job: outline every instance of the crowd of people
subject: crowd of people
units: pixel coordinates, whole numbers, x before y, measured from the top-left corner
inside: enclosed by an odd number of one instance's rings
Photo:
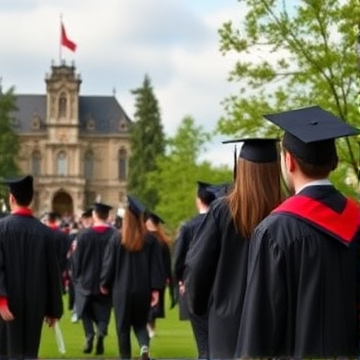
[[[82,323],[84,334],[83,354],[106,355],[106,339],[111,313],[113,308],[120,359],[131,359],[131,331],[136,335],[142,360],[150,359],[150,342],[156,331],[156,320],[165,316],[165,288],[170,287],[171,307],[179,303],[180,319],[189,319],[200,359],[275,358],[293,359],[312,358],[357,358],[359,351],[359,329],[360,279],[359,246],[360,208],[358,204],[338,191],[329,180],[329,174],[339,165],[335,139],[358,134],[358,130],[318,106],[313,106],[264,116],[268,120],[286,131],[282,139],[246,138],[228,141],[243,144],[234,164],[234,178],[230,183],[218,184],[198,181],[195,201],[198,214],[180,227],[172,253],[169,238],[164,230],[164,220],[134,196],[127,195],[127,204],[122,218],[110,221],[111,206],[97,202],[83,212],[80,224],[61,221],[53,212],[38,220],[33,215],[30,208],[34,190],[32,176],[7,180],[11,213],[0,221],[0,359],[36,359],[38,355],[43,321],[53,327],[63,314],[63,293],[68,292],[68,307],[73,312],[72,321]]]

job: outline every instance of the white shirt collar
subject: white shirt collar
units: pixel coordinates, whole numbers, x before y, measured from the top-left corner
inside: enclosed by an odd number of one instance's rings
[[[321,186],[332,185],[329,179],[321,179],[317,180],[311,181],[307,183],[297,190],[296,193],[297,194],[305,188],[311,186]]]

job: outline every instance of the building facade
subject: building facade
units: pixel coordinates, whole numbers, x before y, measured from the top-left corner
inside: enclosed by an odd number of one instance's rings
[[[129,142],[129,133],[131,121],[114,96],[80,96],[81,77],[76,72],[75,66],[63,63],[58,66],[52,65],[50,74],[45,77],[46,95],[16,95],[17,110],[12,114],[14,128],[20,139],[20,152],[19,165],[22,173],[34,175],[35,194],[32,208],[38,216],[49,211],[55,211],[62,215],[72,215],[76,217],[96,200],[112,205],[116,209],[123,206],[126,200],[126,185],[130,147]]]

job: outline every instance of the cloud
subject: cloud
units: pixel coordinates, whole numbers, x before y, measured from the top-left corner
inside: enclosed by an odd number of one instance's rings
[[[182,0],[105,0],[100,3],[96,0],[54,0],[50,2],[43,0],[5,0],[0,3],[0,22],[3,29],[10,29],[5,32],[0,32],[0,43],[2,50],[0,68],[4,89],[15,85],[17,93],[45,93],[45,75],[49,73],[52,61],[59,62],[60,50],[66,62],[74,61],[83,81],[80,94],[103,95],[112,94],[114,87],[119,102],[131,118],[134,112],[134,98],[130,90],[140,87],[146,73],[150,77],[161,111],[165,131],[170,134],[174,132],[185,115],[192,115],[197,123],[209,131],[213,130],[222,112],[221,101],[226,96],[234,92],[235,86],[227,81],[227,76],[234,59],[221,56],[219,49],[219,37],[217,31],[224,21],[242,16],[242,5],[233,0],[208,0],[204,1]],[[60,14],[62,14],[68,37],[79,46],[75,54],[59,47],[60,27]]]

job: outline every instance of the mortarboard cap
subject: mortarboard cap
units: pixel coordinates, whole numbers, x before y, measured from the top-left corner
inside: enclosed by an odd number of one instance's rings
[[[201,190],[207,191],[207,188],[212,184],[205,182],[201,181],[197,181],[198,189],[198,191],[203,191]]]
[[[309,143],[359,134],[360,130],[351,126],[334,115],[318,106],[312,106],[310,107],[302,108],[283,112],[274,114],[267,114],[263,116],[268,120],[305,143]]]
[[[165,222],[161,217],[153,212],[146,210],[144,214],[145,220],[150,219],[155,223],[157,224],[162,223],[164,224]]]
[[[239,158],[242,158],[248,161],[256,163],[260,163],[275,162],[278,158],[278,153],[277,142],[280,140],[276,138],[244,138],[240,139],[227,140],[222,142],[223,144],[234,143],[243,143],[239,154]],[[237,161],[236,148],[235,146],[234,155],[234,159],[233,178],[236,179],[237,165]]]
[[[129,195],[127,195],[128,202],[128,206],[130,210],[134,215],[139,216],[146,211],[144,205],[142,205],[140,201],[133,196]]]
[[[226,195],[231,187],[231,183],[224,183],[220,184],[217,184],[211,185],[206,189],[211,192],[215,195],[216,199]]]
[[[92,217],[93,207],[91,207],[89,208],[82,213],[81,216],[83,218],[88,218]]]
[[[283,146],[297,157],[309,164],[320,165],[332,162],[337,163],[337,158],[336,149],[334,140],[337,138],[359,134],[360,130],[348,124],[329,112],[318,106],[310,106],[312,107],[301,108],[273,114],[269,114],[263,115],[266,119],[283,129],[285,133],[283,140]]]
[[[33,196],[33,177],[30,175],[29,175],[19,178],[9,178],[4,180],[4,182],[9,188],[10,193],[15,197],[15,199],[23,205],[27,205],[31,203]]]
[[[92,209],[96,212],[101,214],[105,214],[109,212],[112,208],[112,207],[106,204],[98,202],[96,202],[92,204]]]
[[[205,182],[201,181],[197,181],[198,188],[197,193],[198,198],[202,200],[201,201],[208,205],[215,199],[215,196],[213,192],[209,191],[208,187],[212,185],[212,184]]]
[[[278,156],[277,143],[280,140],[276,138],[245,138],[243,139],[235,139],[231,140],[223,141],[224,144],[231,143],[237,143],[242,142],[243,144],[239,153],[239,157],[252,162],[259,163],[273,162],[277,160]]]

